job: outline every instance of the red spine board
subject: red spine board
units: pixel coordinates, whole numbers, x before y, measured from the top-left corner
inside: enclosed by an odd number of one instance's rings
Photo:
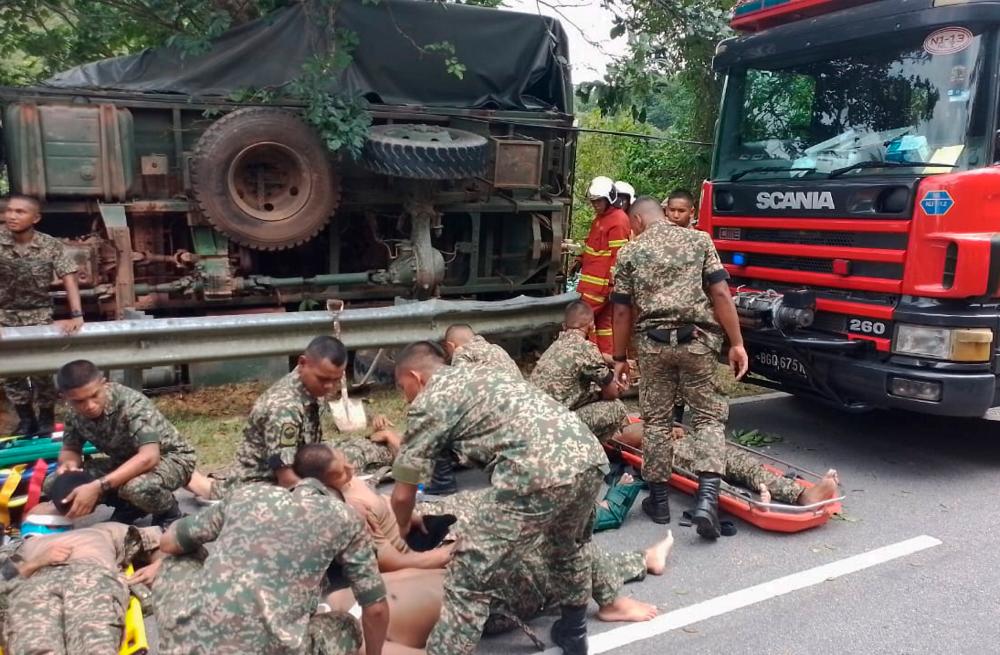
[[[780,25],[840,10],[874,1],[875,0],[790,0],[782,4],[768,7],[740,15],[734,15],[730,22],[731,27],[735,30],[743,32],[755,32]]]

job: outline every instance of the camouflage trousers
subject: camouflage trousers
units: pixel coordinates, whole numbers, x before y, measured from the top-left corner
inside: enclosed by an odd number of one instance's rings
[[[462,532],[463,538],[445,575],[442,613],[428,640],[426,651],[428,655],[468,655],[474,652],[482,634],[492,606],[504,600],[509,574],[518,568],[525,553],[540,549],[545,553],[546,565],[552,576],[552,597],[556,605],[581,606],[587,603],[591,593],[590,552],[585,546],[591,539],[595,500],[601,485],[602,473],[596,468],[579,474],[567,485],[523,495],[492,488],[483,491],[483,510],[473,514]]]
[[[506,579],[502,599],[491,604],[490,613],[483,634],[492,635],[523,628],[523,624],[558,609],[559,603],[554,594],[557,583],[546,558],[540,555],[540,551],[535,550],[525,554],[523,561]],[[647,573],[644,553],[639,551],[611,553],[592,543],[586,545],[591,562],[592,597],[600,608],[610,604],[620,596],[623,584],[644,579]]]
[[[599,400],[583,405],[573,411],[581,419],[602,443],[610,439],[619,432],[627,420],[627,408],[621,400]]]
[[[376,443],[365,437],[356,437],[345,436],[330,441],[330,445],[342,451],[350,464],[355,468],[356,473],[363,474],[372,473],[384,467],[391,467],[394,460],[393,452],[385,445]]]
[[[264,652],[241,641],[242,635],[233,633],[232,626],[222,623],[213,626],[214,630],[206,633],[202,621],[197,628],[183,618],[190,615],[190,602],[192,591],[202,584],[200,578],[203,560],[197,555],[166,557],[153,588],[154,600],[156,604],[160,639],[158,654],[163,655],[216,655]],[[362,631],[359,622],[346,612],[335,611],[311,616],[308,623],[305,648],[298,652],[304,655],[355,655],[362,644]]]
[[[170,510],[175,500],[172,492],[188,483],[195,466],[195,455],[178,456],[173,454],[161,455],[160,461],[153,470],[135,477],[117,489],[116,493],[119,499],[146,513],[159,514]],[[83,469],[97,479],[117,468],[120,464],[106,457],[95,457],[84,461]],[[47,493],[54,478],[54,474],[46,478],[43,488]]]
[[[763,467],[762,463],[749,452],[730,444],[725,445],[725,478],[728,483],[756,492],[761,484],[765,485],[771,493],[774,501],[794,505],[804,489],[793,480],[773,472]],[[674,466],[691,472],[695,454],[688,444],[687,439],[684,438],[674,443]]]
[[[672,345],[655,342],[648,337],[640,335],[636,340],[638,365],[642,373],[639,394],[640,409],[644,423],[642,476],[648,482],[660,482],[668,480],[672,472],[673,456],[672,430],[675,398],[683,397],[692,411],[691,464],[694,473],[712,472],[722,475],[725,471],[725,424],[728,417],[728,403],[717,382],[717,356],[713,349],[696,339],[684,344]]]
[[[521,560],[506,578],[502,588],[500,604],[522,620],[529,620],[543,613],[544,609],[559,604],[552,590],[557,587],[551,567],[539,548],[523,551]],[[619,595],[623,583],[642,579],[646,576],[645,555],[642,551],[632,552],[610,553],[592,542],[585,545],[591,565],[592,598],[600,605],[609,604]],[[487,505],[491,489],[486,488],[472,491],[462,491],[437,501],[421,503],[417,511],[424,515],[453,514],[457,519],[453,529],[456,534],[464,534],[463,528],[476,516],[484,512],[496,510]],[[492,612],[486,631],[489,634],[510,629],[511,625],[497,622],[498,618]],[[506,624],[506,628],[489,627]]]
[[[18,378],[4,378],[2,386],[5,395],[10,403],[14,405],[30,405],[35,403],[40,407],[53,407],[58,396],[52,375],[41,375]],[[49,324],[53,322],[51,307],[42,309],[13,311],[0,311],[0,328],[7,327],[20,327]]]
[[[121,645],[129,593],[123,577],[94,564],[72,563],[67,565],[45,567],[28,578],[18,581],[10,591],[8,616],[5,624],[6,652],[17,654],[74,655],[80,653],[99,655],[116,655]]]
[[[491,603],[490,614],[484,629],[484,634],[496,634],[520,627],[519,622],[529,621],[559,606],[556,576],[541,548],[532,548],[522,552],[498,589],[499,594]],[[591,567],[591,596],[600,607],[609,604],[619,596],[624,583],[645,579],[646,572],[645,555],[642,551],[611,553],[589,541],[585,546]],[[454,514],[457,518],[454,533],[464,534],[463,529],[473,517],[487,511],[496,511],[488,505],[491,490],[487,488],[471,491],[463,491],[438,501],[421,503],[417,510],[424,515]]]

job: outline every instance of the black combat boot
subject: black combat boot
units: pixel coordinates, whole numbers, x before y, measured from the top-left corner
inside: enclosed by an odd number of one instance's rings
[[[184,516],[179,507],[178,501],[174,498],[170,509],[165,512],[156,514],[153,515],[151,525],[159,527],[164,530],[165,530],[175,521],[183,517]]]
[[[650,492],[648,496],[643,500],[641,506],[643,511],[650,517],[653,522],[660,524],[666,524],[670,522],[670,513],[668,491],[668,484],[665,482],[648,482]]]
[[[442,496],[450,495],[457,492],[457,483],[454,471],[454,464],[450,452],[437,458],[430,483],[424,488],[424,492],[431,495]]]
[[[696,527],[698,535],[705,539],[716,540],[721,534],[721,528],[718,516],[718,501],[722,478],[716,473],[700,473],[695,509],[692,514],[692,522]]]
[[[38,432],[38,422],[31,404],[17,405],[15,407],[19,420],[13,434],[16,436],[35,436]]]
[[[422,519],[426,533],[419,530],[410,530],[405,540],[412,550],[419,552],[424,552],[440,546],[450,531],[450,526],[457,522],[457,516],[449,514],[442,515],[424,515]]]
[[[565,655],[588,655],[586,615],[587,606],[561,606],[561,617],[552,626],[550,635],[553,641],[562,650]]]
[[[55,418],[53,406],[39,406],[38,419],[37,436],[51,438],[55,430]]]
[[[33,437],[38,434],[38,419],[35,418],[35,408],[30,405],[15,405],[14,407],[17,411],[17,416],[18,420],[17,425],[14,429],[14,436],[19,437]]]

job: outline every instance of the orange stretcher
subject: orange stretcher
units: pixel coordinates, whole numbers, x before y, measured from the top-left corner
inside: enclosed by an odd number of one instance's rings
[[[839,513],[844,495],[805,506],[761,502],[755,494],[724,482],[719,497],[719,508],[763,530],[787,533],[795,533],[824,525],[832,515]],[[604,444],[609,456],[616,457],[639,470],[642,466],[642,451],[612,438]],[[690,495],[695,495],[698,487],[696,476],[676,467],[669,481],[671,486]],[[785,463],[770,456],[737,444],[730,444],[752,453],[764,462],[763,466],[778,475],[783,475],[783,471],[775,465]],[[821,476],[795,467],[797,473],[795,482],[806,488],[813,486]]]

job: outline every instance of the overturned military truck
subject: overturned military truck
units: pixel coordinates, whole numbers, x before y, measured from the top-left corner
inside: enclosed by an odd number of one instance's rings
[[[350,301],[385,302],[397,297],[459,296],[487,299],[524,293],[542,295],[558,290],[562,238],[566,229],[575,150],[566,39],[559,22],[539,16],[442,3],[390,0],[375,4],[346,0],[337,8],[336,26],[360,37],[350,66],[328,87],[365,97],[373,124],[361,157],[329,152],[294,101],[249,105],[231,101],[251,89],[284,89],[319,49],[333,47],[325,30],[318,30],[305,2],[227,32],[204,54],[192,55],[165,48],[79,66],[31,88],[0,88],[5,163],[10,189],[45,199],[41,230],[63,239],[77,262],[87,316],[117,318],[134,309],[162,315],[301,308],[334,297]],[[462,80],[448,73],[442,59],[418,45],[449,41],[465,70]]]

